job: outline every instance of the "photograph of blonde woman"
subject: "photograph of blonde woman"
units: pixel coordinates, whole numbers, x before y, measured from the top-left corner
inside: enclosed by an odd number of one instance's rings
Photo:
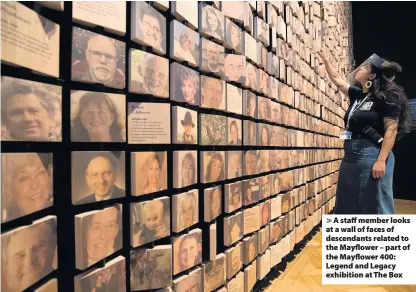
[[[174,182],[174,186],[179,188],[189,186],[195,184],[197,179],[197,151],[175,151],[174,154],[174,158],[177,163],[176,167],[179,169],[177,169],[178,177],[178,181]]]
[[[175,232],[180,232],[185,229],[190,227],[198,222],[199,215],[198,208],[198,190],[194,190],[189,192],[176,195],[174,195],[172,200],[173,208],[173,212],[172,216],[173,226],[172,230]]]
[[[191,105],[200,105],[200,94],[199,73],[196,71],[186,67],[177,63],[171,63],[171,70],[172,74],[171,79],[171,84],[173,85],[171,88],[171,99],[181,102],[185,102]]]
[[[125,95],[99,92],[77,91],[71,91],[71,141],[76,142],[126,142],[126,112]]]
[[[167,152],[132,152],[132,192],[135,196],[148,194],[165,190],[167,189]]]
[[[242,176],[242,152],[240,151],[228,151],[227,154],[227,178],[229,179],[236,178]]]
[[[37,141],[54,142],[62,140],[62,87],[9,77],[2,77],[1,104],[1,128],[2,126],[1,140],[6,141]]]
[[[171,25],[171,38],[173,35],[173,42],[171,42],[171,57],[180,61],[184,61],[188,62],[192,66],[197,67],[199,64],[199,54],[200,50],[199,43],[199,34],[176,20],[172,20]]]
[[[1,219],[2,223],[8,221],[30,214],[49,207],[53,204],[53,162],[51,153],[1,153],[2,174],[1,178],[2,190],[1,194],[2,208],[2,215]]]

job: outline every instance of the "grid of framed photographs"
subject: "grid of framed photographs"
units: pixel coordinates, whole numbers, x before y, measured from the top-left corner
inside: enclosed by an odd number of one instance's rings
[[[1,126],[2,194],[2,291],[20,291],[28,288],[38,291],[143,291],[171,288],[175,291],[250,290],[294,248],[333,207],[342,145],[338,138],[347,105],[323,71],[312,49],[320,46],[342,59],[330,56],[343,74],[351,70],[352,48],[348,38],[351,20],[351,6],[345,2],[216,1],[187,3],[162,1],[140,2],[46,2],[2,2],[2,117]],[[25,276],[21,280],[14,271],[16,254],[37,248],[36,260],[23,266]],[[342,31],[338,42],[329,40],[336,31]],[[335,23],[331,20],[335,15],[339,16]]]

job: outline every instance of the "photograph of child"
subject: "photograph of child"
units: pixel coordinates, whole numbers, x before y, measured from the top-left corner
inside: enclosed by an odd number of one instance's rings
[[[170,197],[162,197],[148,201],[130,204],[131,222],[131,243],[132,247],[137,247],[170,235]]]

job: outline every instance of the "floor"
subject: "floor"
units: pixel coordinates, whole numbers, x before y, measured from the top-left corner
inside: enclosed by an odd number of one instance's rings
[[[353,285],[337,286],[333,285],[323,286],[321,283],[321,272],[322,262],[321,258],[322,234],[320,229],[305,245],[299,253],[293,257],[293,258],[280,273],[276,274],[277,277],[270,281],[268,286],[263,289],[267,292],[312,292],[416,292],[416,286],[402,285],[381,286],[369,285],[365,286],[361,285]],[[396,214],[416,214],[416,201],[395,200]]]

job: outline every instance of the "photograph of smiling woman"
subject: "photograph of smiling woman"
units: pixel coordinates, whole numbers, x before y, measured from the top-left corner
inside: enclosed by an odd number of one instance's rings
[[[91,83],[99,83],[111,87],[121,89],[125,89],[125,43],[93,32],[76,27],[74,27],[72,38],[72,67],[71,74],[72,80]]]
[[[1,198],[2,206],[2,212],[1,223],[9,221],[38,211],[53,205],[53,166],[51,153],[3,153],[1,156],[2,174],[1,178],[2,190]]]
[[[71,114],[72,118],[71,129],[71,141],[76,142],[126,142],[126,128],[125,121],[126,117],[125,106],[125,95],[98,92],[76,91],[71,91]]]

